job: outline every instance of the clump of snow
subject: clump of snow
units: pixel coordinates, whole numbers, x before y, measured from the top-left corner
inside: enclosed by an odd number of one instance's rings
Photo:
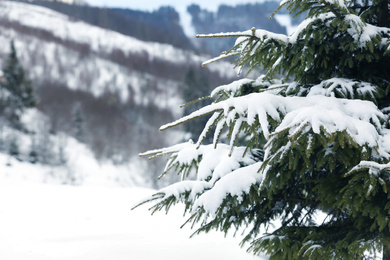
[[[306,102],[311,104],[307,106],[303,105],[299,100],[303,101],[303,98],[293,98],[298,106],[292,111],[286,115],[275,131],[280,133],[286,129],[290,129],[291,136],[295,130],[300,129],[306,124],[312,129],[314,133],[319,134],[321,128],[325,129],[329,134],[337,132],[347,131],[356,142],[360,145],[368,144],[371,148],[378,145],[377,141],[380,136],[376,127],[381,128],[380,119],[386,118],[383,114],[379,112],[376,106],[370,102],[358,100],[351,100],[331,98],[320,96],[312,96],[306,98]],[[370,122],[373,121],[374,125]]]
[[[196,195],[198,195],[198,193],[202,193],[205,189],[210,189],[211,187],[211,183],[204,181],[197,181],[185,180],[187,181],[182,181],[168,186],[159,190],[159,193],[164,195],[162,196],[166,197],[170,197],[172,196],[178,199],[182,196],[180,195],[186,192],[191,192],[191,199],[195,199]]]
[[[361,96],[365,96],[374,97],[377,92],[377,88],[370,83],[366,82],[357,82],[353,80],[349,79],[339,78],[333,78],[323,81],[319,84],[312,87],[310,89],[308,96],[314,95],[335,96],[335,92],[337,88],[340,88],[340,91],[344,93],[345,96],[350,96],[352,99],[355,98],[355,91],[354,93],[355,87],[357,92]]]
[[[295,32],[289,36],[288,41],[288,43],[295,44],[299,38],[301,33],[312,23],[317,19],[318,19],[324,22],[326,20],[328,20],[335,17],[335,14],[330,12],[328,13],[320,14],[318,17],[314,18],[308,18],[301,22],[297,27]]]
[[[233,97],[234,93],[235,93],[239,90],[238,89],[242,87],[242,85],[251,83],[254,81],[246,78],[231,82],[230,84],[220,86],[214,89],[211,93],[211,97],[216,97],[218,93],[222,91],[225,92],[230,92],[230,96]]]
[[[359,47],[365,47],[367,43],[371,41],[374,37],[381,34],[381,33],[385,33],[389,34],[390,33],[390,29],[389,28],[373,26],[373,25],[366,23],[363,22],[359,16],[352,14],[347,14],[344,19],[350,24],[350,25],[347,31],[352,36],[355,41],[359,42]]]
[[[227,195],[236,196],[240,196],[244,193],[248,193],[251,186],[257,183],[261,183],[263,175],[258,172],[261,166],[262,162],[258,162],[245,167],[240,168],[233,171],[228,174],[223,178],[216,182],[213,188],[205,192],[195,201],[194,205],[194,209],[200,207],[204,209],[212,215],[215,213],[220,206]]]
[[[198,167],[198,174],[197,176],[198,180],[205,180],[211,178],[211,182],[215,182],[226,175],[234,170],[238,169],[242,164],[247,165],[257,162],[250,156],[244,156],[245,151],[246,147],[236,147],[231,155],[230,152],[230,148],[226,145],[222,144],[218,144],[214,150],[212,145],[202,146],[198,149],[203,151],[202,155],[202,159]]]

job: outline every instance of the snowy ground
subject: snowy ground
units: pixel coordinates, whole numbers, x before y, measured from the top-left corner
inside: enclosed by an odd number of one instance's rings
[[[86,146],[69,137],[63,136],[65,143],[64,150],[67,160],[67,165],[53,167],[19,161],[5,154],[0,153],[0,260],[132,260],[257,260],[262,259],[246,253],[245,249],[239,247],[240,238],[225,237],[220,233],[203,234],[189,239],[193,231],[187,227],[180,229],[185,220],[181,208],[173,208],[168,215],[161,213],[151,216],[147,205],[131,211],[134,205],[156,191],[138,186],[144,186],[142,166],[134,161],[128,166],[120,167],[107,163],[98,162]],[[63,185],[69,176],[77,179],[78,186]],[[26,146],[25,139],[21,133],[18,137],[22,148]]]
[[[189,239],[191,232],[188,228],[180,229],[183,219],[179,211],[173,211],[168,216],[162,213],[151,216],[146,207],[142,207],[132,211],[129,209],[138,201],[154,191],[142,188],[105,187],[99,186],[70,186],[54,184],[43,184],[32,182],[1,178],[0,185],[0,260],[39,260],[54,259],[91,260],[110,259],[119,260],[123,259],[150,260],[196,260],[230,260],[262,259],[250,255],[238,246],[239,239],[224,238],[222,234],[217,233],[202,235]]]

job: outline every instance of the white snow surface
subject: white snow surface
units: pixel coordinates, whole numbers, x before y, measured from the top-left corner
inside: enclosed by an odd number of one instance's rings
[[[263,259],[248,254],[238,246],[239,239],[230,237],[225,239],[221,233],[211,233],[188,238],[193,232],[188,228],[179,228],[184,221],[179,208],[175,208],[169,215],[161,213],[151,216],[146,207],[131,210],[132,206],[141,198],[151,194],[152,190],[141,188],[100,187],[96,186],[65,186],[16,181],[1,178],[0,187],[0,259],[7,260],[59,260],[63,259],[82,260],[132,259],[143,260],[197,260],[201,259],[214,260],[236,260]],[[20,168],[20,172],[28,173],[26,168]],[[0,164],[0,171],[4,170],[4,164]]]
[[[186,219],[182,216],[183,208],[177,205],[168,215],[157,213],[152,216],[145,205],[134,210],[130,209],[144,199],[157,191],[144,187],[148,185],[142,176],[144,167],[135,159],[128,165],[118,166],[108,162],[98,162],[86,146],[63,134],[49,137],[55,144],[58,138],[62,140],[67,161],[64,166],[47,166],[19,161],[8,155],[0,153],[0,260],[59,260],[63,259],[82,260],[132,259],[143,260],[197,260],[201,259],[216,260],[222,259],[231,260],[267,259],[255,257],[239,247],[240,237],[228,236],[226,239],[222,233],[214,232],[202,234],[189,239],[194,231],[189,226],[179,229]],[[30,109],[23,116],[22,121],[27,122],[31,131],[41,128],[40,124],[45,120],[44,116],[34,109]],[[2,135],[13,131],[18,136],[22,152],[25,147],[29,147],[27,138],[22,133],[2,127]],[[77,185],[61,185],[70,177],[75,177]]]
[[[5,154],[0,153],[0,260],[49,260],[56,259],[89,260],[126,259],[149,260],[197,260],[201,259],[216,260],[222,259],[231,260],[267,259],[252,256],[239,246],[240,237],[228,236],[226,239],[222,233],[214,232],[189,238],[194,231],[189,226],[179,229],[186,219],[182,216],[183,208],[178,205],[167,214],[157,213],[153,217],[146,206],[142,206],[134,210],[130,209],[144,199],[157,191],[143,187],[147,185],[142,178],[144,168],[134,159],[129,165],[119,167],[109,163],[97,162],[90,151],[83,145],[68,137],[62,136],[67,140],[65,150],[68,159],[67,166],[46,166],[19,161]],[[79,185],[75,186],[61,184],[70,174],[80,180]],[[25,120],[38,117],[32,110]],[[32,129],[39,126],[31,125]]]

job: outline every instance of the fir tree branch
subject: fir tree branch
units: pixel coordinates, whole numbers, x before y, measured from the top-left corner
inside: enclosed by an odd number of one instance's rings
[[[253,37],[259,39],[259,38],[252,34],[253,35],[245,33],[247,32],[242,33],[238,32],[235,32],[231,33],[225,33],[207,34],[198,34],[194,37],[199,38],[211,38],[228,37]],[[252,29],[253,31],[253,28]]]
[[[207,97],[202,97],[188,102],[184,104],[180,105],[180,108],[183,108],[184,107],[198,102],[201,101],[208,99],[210,99],[213,97],[209,96],[205,96]]]
[[[322,0],[318,2],[322,3],[329,8],[332,13],[335,14],[336,17],[340,18],[342,16],[331,6],[333,5],[330,5],[327,1],[323,0]]]

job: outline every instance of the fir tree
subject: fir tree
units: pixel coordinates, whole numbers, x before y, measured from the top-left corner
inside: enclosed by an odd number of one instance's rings
[[[187,103],[184,107],[184,114],[188,114],[199,109],[204,106],[210,103],[208,99],[204,99],[203,97],[209,94],[210,89],[208,80],[206,74],[201,72],[197,73],[194,68],[191,67],[186,73],[184,82],[185,84],[183,91],[183,97]],[[184,130],[190,134],[190,139],[196,138],[200,134],[203,129],[203,125],[207,122],[207,117],[203,117],[197,120],[191,121],[184,125]]]
[[[75,107],[72,114],[72,124],[73,136],[81,142],[85,142],[85,127],[84,125],[85,123],[83,114],[82,114],[80,105],[79,104],[75,106]]]
[[[196,143],[189,142],[144,153],[152,156],[171,155],[163,174],[173,170],[182,175],[183,181],[164,188],[145,202],[154,202],[153,211],[168,209],[176,203],[184,203],[186,212],[191,214],[187,222],[200,225],[195,233],[216,229],[227,233],[230,229],[247,227],[243,243],[249,243],[249,250],[254,253],[265,252],[273,259],[369,259],[390,250],[390,127],[389,123],[390,103],[390,53],[389,2],[385,0],[360,1],[326,0],[284,0],[280,5],[295,14],[307,13],[307,17],[290,36],[254,29],[243,32],[198,36],[203,37],[238,37],[235,47],[203,65],[238,54],[236,65],[241,72],[246,66],[251,70],[265,69],[266,74],[255,80],[243,79],[215,89],[211,94],[214,102],[172,123],[162,126],[161,131],[205,115],[211,115]],[[213,144],[207,145],[202,143],[206,135],[214,135]],[[184,180],[192,170],[196,172],[198,178]],[[220,138],[226,132],[230,143],[220,143]],[[388,259],[386,252],[382,258]]]
[[[2,100],[5,104],[3,111],[7,120],[15,126],[19,123],[19,119],[20,115],[26,107],[27,108],[34,107],[36,104],[36,99],[35,99],[31,82],[26,75],[24,70],[19,61],[13,40],[10,44],[10,53],[4,64],[2,69],[3,73],[3,79],[0,83],[0,87],[6,91],[5,100]]]
[[[11,137],[11,140],[9,142],[8,154],[13,157],[18,159],[19,161],[20,156],[20,152],[18,143],[16,138],[15,137]]]
[[[32,142],[29,154],[28,155],[28,161],[33,164],[37,163],[39,161],[39,157],[38,153],[36,149],[35,139],[32,139]]]

